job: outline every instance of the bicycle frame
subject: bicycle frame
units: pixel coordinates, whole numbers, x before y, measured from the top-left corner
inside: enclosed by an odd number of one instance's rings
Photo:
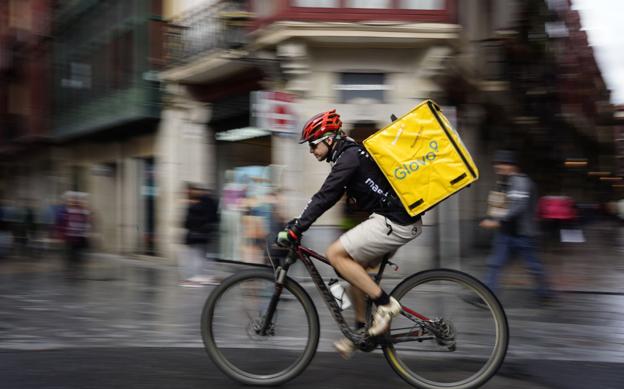
[[[344,336],[362,348],[374,349],[381,338],[371,342],[371,338],[366,334],[359,333],[351,329],[344,317],[339,306],[313,262],[312,258],[331,266],[329,260],[322,255],[300,244],[290,248],[289,252],[282,264],[275,266],[276,289],[267,309],[267,313],[260,333],[264,334],[269,327],[283,288],[283,284],[290,266],[299,260],[303,263],[324,300],[329,310]],[[436,330],[425,324],[431,320],[407,307],[403,307],[402,314],[420,325],[421,323],[432,331]],[[389,261],[389,256],[385,256],[380,263],[379,269],[373,278],[374,282],[379,285],[381,281],[385,268]],[[406,334],[391,337],[395,341],[409,341],[424,338],[420,336],[410,336],[409,332],[407,338],[396,339]],[[370,322],[372,306],[372,300],[366,299],[366,317]]]

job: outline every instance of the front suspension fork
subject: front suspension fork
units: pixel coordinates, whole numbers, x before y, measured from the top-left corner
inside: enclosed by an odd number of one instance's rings
[[[269,330],[272,326],[271,323],[284,287],[284,284],[288,270],[288,265],[286,265],[286,268],[278,267],[275,272],[275,286],[274,291],[265,313],[262,325],[259,331],[260,335],[265,336],[267,335]]]

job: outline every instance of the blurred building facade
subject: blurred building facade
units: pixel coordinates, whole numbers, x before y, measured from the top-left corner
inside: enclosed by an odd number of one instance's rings
[[[51,55],[52,51],[51,30],[51,15],[53,0],[7,0],[0,3],[0,196],[21,202],[44,199],[45,194],[54,189],[54,183],[51,179],[52,172],[48,169],[50,157],[51,106],[50,91]]]
[[[93,244],[100,250],[112,252],[155,254],[158,236],[156,215],[157,201],[157,175],[155,159],[156,137],[160,112],[160,90],[154,75],[162,65],[162,37],[161,2],[157,0],[115,1],[78,1],[58,2],[54,15],[53,127],[52,132],[56,146],[54,168],[65,190],[75,190],[90,193],[89,202],[93,211],[97,236]]]
[[[579,13],[572,8],[572,2],[567,0],[480,2],[482,14],[494,17],[482,21],[491,27],[489,36],[481,37],[474,49],[482,54],[472,57],[474,62],[467,68],[480,70],[481,80],[476,89],[482,116],[481,140],[490,147],[481,154],[486,157],[491,154],[491,147],[506,147],[520,150],[522,166],[538,182],[541,194],[570,195],[579,202],[606,201],[613,189],[607,180],[601,180],[601,172],[611,175],[615,170],[613,123],[614,107],[609,103],[610,95],[595,59],[592,47],[588,43],[586,32],[582,30]],[[463,36],[469,38],[471,27],[480,24],[464,21],[468,33]],[[473,3],[469,1],[461,4],[469,9],[466,14],[471,12]]]
[[[404,114],[425,97],[436,100],[455,124],[481,170],[480,182],[425,214],[425,234],[405,248],[402,270],[410,273],[412,263],[457,266],[460,255],[489,240],[473,227],[485,211],[487,194],[495,179],[490,163],[495,148],[517,148],[526,171],[537,180],[541,194],[567,194],[580,201],[601,201],[610,196],[622,173],[622,128],[576,12],[568,0],[277,0],[85,0],[77,1],[14,0],[0,3],[0,58],[0,91],[2,186],[5,196],[15,198],[31,195],[43,203],[70,189],[89,192],[98,234],[97,249],[115,253],[140,253],[174,258],[180,241],[185,182],[203,183],[219,193],[228,180],[226,171],[252,166],[279,166],[271,180],[284,199],[284,214],[295,217],[325,178],[330,166],[318,163],[297,140],[301,124],[313,114],[335,107],[342,116],[346,132],[360,141],[389,122],[390,114]],[[345,209],[339,205],[322,217],[307,235],[320,250],[338,234]]]
[[[615,144],[616,160],[617,176],[624,177],[624,105],[617,105],[614,115],[615,124],[614,129]],[[624,197],[622,194],[622,185],[624,183],[620,182],[618,187],[620,190],[620,197]]]

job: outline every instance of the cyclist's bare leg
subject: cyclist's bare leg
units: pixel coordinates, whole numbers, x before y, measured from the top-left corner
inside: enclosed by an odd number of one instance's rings
[[[330,263],[342,277],[355,287],[373,299],[377,298],[382,295],[382,290],[370,277],[365,268],[355,261],[346,251],[339,240],[337,240],[327,249],[327,257]]]
[[[351,285],[349,289],[349,294],[354,308],[355,318],[356,322],[362,323],[366,323],[366,295],[359,289],[355,286]]]

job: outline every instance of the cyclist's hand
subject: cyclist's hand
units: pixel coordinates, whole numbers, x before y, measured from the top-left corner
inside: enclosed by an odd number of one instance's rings
[[[279,245],[284,247],[291,246],[301,240],[302,233],[298,223],[298,219],[292,219],[286,226],[283,231],[279,232],[277,236],[276,243]]]

